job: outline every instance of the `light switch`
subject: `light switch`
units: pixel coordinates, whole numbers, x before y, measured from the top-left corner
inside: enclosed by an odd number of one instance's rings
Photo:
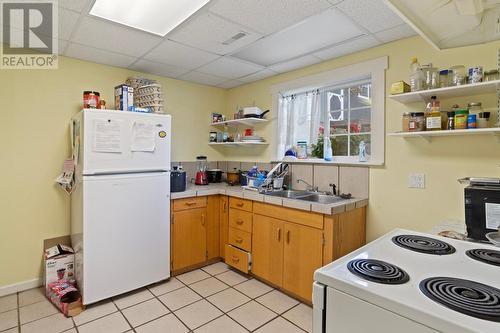
[[[409,175],[408,182],[408,187],[411,188],[421,188],[421,189],[425,188],[425,174],[421,173],[412,173]]]

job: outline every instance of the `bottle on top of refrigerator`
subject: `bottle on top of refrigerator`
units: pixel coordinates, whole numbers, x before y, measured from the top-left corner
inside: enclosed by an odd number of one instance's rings
[[[411,91],[417,91],[422,90],[423,82],[424,77],[422,72],[421,67],[416,57],[413,57],[412,60],[410,67],[410,81]]]

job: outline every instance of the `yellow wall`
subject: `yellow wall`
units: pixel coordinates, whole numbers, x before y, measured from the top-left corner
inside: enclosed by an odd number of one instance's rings
[[[368,238],[372,239],[394,228],[400,227],[423,231],[428,231],[434,225],[445,219],[451,218],[463,220],[463,186],[457,183],[458,178],[468,176],[500,176],[500,144],[492,136],[436,138],[431,144],[419,139],[407,141],[401,138],[386,138],[386,166],[370,168],[370,199],[367,230]],[[412,37],[291,72],[228,90],[226,109],[227,114],[232,114],[237,106],[256,105],[264,109],[271,108],[272,101],[270,91],[272,85],[301,77],[383,56],[389,56],[389,68],[386,73],[386,89],[387,93],[391,82],[401,80],[408,81],[409,64],[412,56],[417,56],[421,64],[432,62],[436,67],[445,68],[458,64],[463,64],[467,66],[482,65],[487,69],[497,68],[497,54],[500,47],[500,42],[451,50],[439,51],[434,49],[419,37]],[[401,113],[410,110],[422,110],[425,104],[419,103],[407,106],[386,98],[386,132],[393,132],[401,129]],[[496,107],[496,97],[491,95],[442,101],[445,108],[457,102],[462,105],[470,101],[482,101],[484,107]],[[426,189],[407,189],[407,179],[410,172],[421,172],[426,174]],[[268,161],[272,156],[269,147],[262,155],[251,151],[240,151],[239,158],[246,160]],[[260,132],[267,138],[272,138],[272,125],[268,124]]]
[[[83,90],[96,90],[113,107],[113,87],[124,82],[128,76],[140,74],[128,70],[61,57],[58,70],[0,70],[0,280],[0,287],[36,278],[40,275],[43,239],[69,234],[69,198],[54,184],[54,180],[60,171],[63,159],[69,155],[69,120],[81,107]],[[221,159],[220,153],[207,146],[209,113],[223,110],[225,106],[225,90],[162,77],[145,75],[156,79],[162,84],[168,112],[173,115],[173,160],[189,161],[202,152],[213,160]]]

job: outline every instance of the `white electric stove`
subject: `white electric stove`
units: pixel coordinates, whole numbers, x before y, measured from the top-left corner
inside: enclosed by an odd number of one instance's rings
[[[400,229],[397,229],[316,271],[314,275],[313,304],[313,333],[347,332],[352,333],[371,332],[398,333],[402,332],[409,333],[443,332],[450,333],[500,333],[500,249],[486,244],[468,242]]]

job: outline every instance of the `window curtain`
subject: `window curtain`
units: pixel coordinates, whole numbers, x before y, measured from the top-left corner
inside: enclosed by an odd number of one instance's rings
[[[294,95],[280,97],[278,104],[278,123],[277,146],[277,157],[282,158],[287,150],[292,147],[297,145],[297,141],[306,141],[308,145],[316,144],[321,124],[323,123],[325,107],[322,107],[326,100],[326,92],[313,91]]]

